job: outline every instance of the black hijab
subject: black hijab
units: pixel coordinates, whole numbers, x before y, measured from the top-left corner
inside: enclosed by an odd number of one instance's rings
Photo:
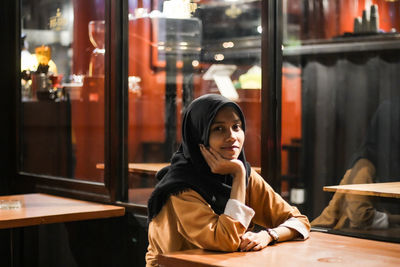
[[[156,186],[148,202],[148,220],[149,222],[159,213],[163,206],[171,195],[175,195],[189,189],[195,190],[198,193],[209,203],[216,214],[222,214],[230,195],[232,183],[232,177],[229,175],[221,175],[212,173],[208,165],[202,155],[199,148],[199,144],[209,145],[209,129],[218,111],[223,107],[230,106],[234,108],[241,120],[243,131],[245,131],[245,121],[244,116],[239,106],[230,100],[218,94],[207,94],[196,99],[190,104],[185,112],[182,124],[182,142],[178,150],[172,157],[170,166],[164,168],[155,175],[160,181]],[[238,158],[242,161],[246,169],[246,185],[250,172],[250,166],[245,157],[243,148]]]

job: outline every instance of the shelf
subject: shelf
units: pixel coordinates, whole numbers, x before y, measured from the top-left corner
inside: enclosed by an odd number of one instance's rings
[[[318,55],[323,54],[348,53],[357,52],[382,51],[383,50],[395,50],[400,49],[400,34],[392,34],[383,36],[379,35],[368,36],[352,37],[340,37],[332,39],[327,41],[311,42],[303,43],[303,45],[295,46],[290,46],[284,47],[282,52],[284,57],[285,56]]]
[[[254,36],[252,37],[239,38],[229,39],[222,39],[212,42],[203,42],[202,57],[202,61],[207,62],[215,62],[215,54],[220,54],[224,55],[224,60],[252,59],[256,58],[257,59],[261,57],[261,36]],[[232,45],[228,48],[224,48],[224,45]]]

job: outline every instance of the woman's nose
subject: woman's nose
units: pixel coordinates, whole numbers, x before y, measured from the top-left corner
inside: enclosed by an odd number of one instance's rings
[[[229,129],[227,132],[227,139],[229,140],[236,139],[236,133],[233,129]]]

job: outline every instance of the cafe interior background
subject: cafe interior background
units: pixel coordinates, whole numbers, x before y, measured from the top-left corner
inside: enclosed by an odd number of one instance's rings
[[[2,111],[1,194],[40,192],[125,206],[127,211],[123,218],[38,226],[25,228],[20,238],[24,240],[21,260],[39,265],[66,266],[105,264],[142,266],[147,245],[146,220],[146,202],[156,182],[155,175],[136,171],[133,165],[162,166],[167,163],[180,142],[180,124],[182,113],[191,100],[206,93],[219,93],[236,101],[246,114],[247,126],[245,147],[247,159],[285,200],[296,206],[313,221],[329,203],[333,193],[323,192],[323,185],[338,185],[358,154],[370,140],[372,125],[379,125],[373,134],[379,147],[377,168],[387,168],[374,181],[399,181],[399,118],[400,50],[400,3],[395,0],[284,0],[280,1],[240,0],[167,0],[20,0],[3,0],[1,4],[2,44]],[[399,243],[400,230],[396,225],[385,229],[355,228],[325,229],[336,233]],[[393,214],[399,214],[399,204],[392,200],[374,198],[369,201]],[[9,250],[8,233],[1,231],[2,254]],[[375,123],[388,102],[392,110]]]

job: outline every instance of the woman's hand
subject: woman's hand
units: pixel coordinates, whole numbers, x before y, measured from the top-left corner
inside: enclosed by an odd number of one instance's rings
[[[241,243],[239,247],[240,252],[241,251],[257,251],[262,249],[266,247],[272,240],[271,236],[265,231],[261,231],[257,233],[249,231],[242,235],[241,239]]]
[[[207,148],[202,144],[199,145],[201,152],[203,156],[210,168],[213,173],[222,175],[231,174],[234,176],[238,175],[245,174],[245,169],[243,164],[240,160],[236,159],[230,160],[225,159],[216,151],[211,148],[212,147]]]
[[[200,150],[203,156],[210,168],[213,173],[222,175],[231,174],[233,177],[232,187],[230,195],[230,199],[235,199],[245,204],[246,188],[246,171],[244,165],[240,160],[236,159],[228,160],[223,158],[218,152],[211,148],[206,148],[204,145],[200,144]]]

